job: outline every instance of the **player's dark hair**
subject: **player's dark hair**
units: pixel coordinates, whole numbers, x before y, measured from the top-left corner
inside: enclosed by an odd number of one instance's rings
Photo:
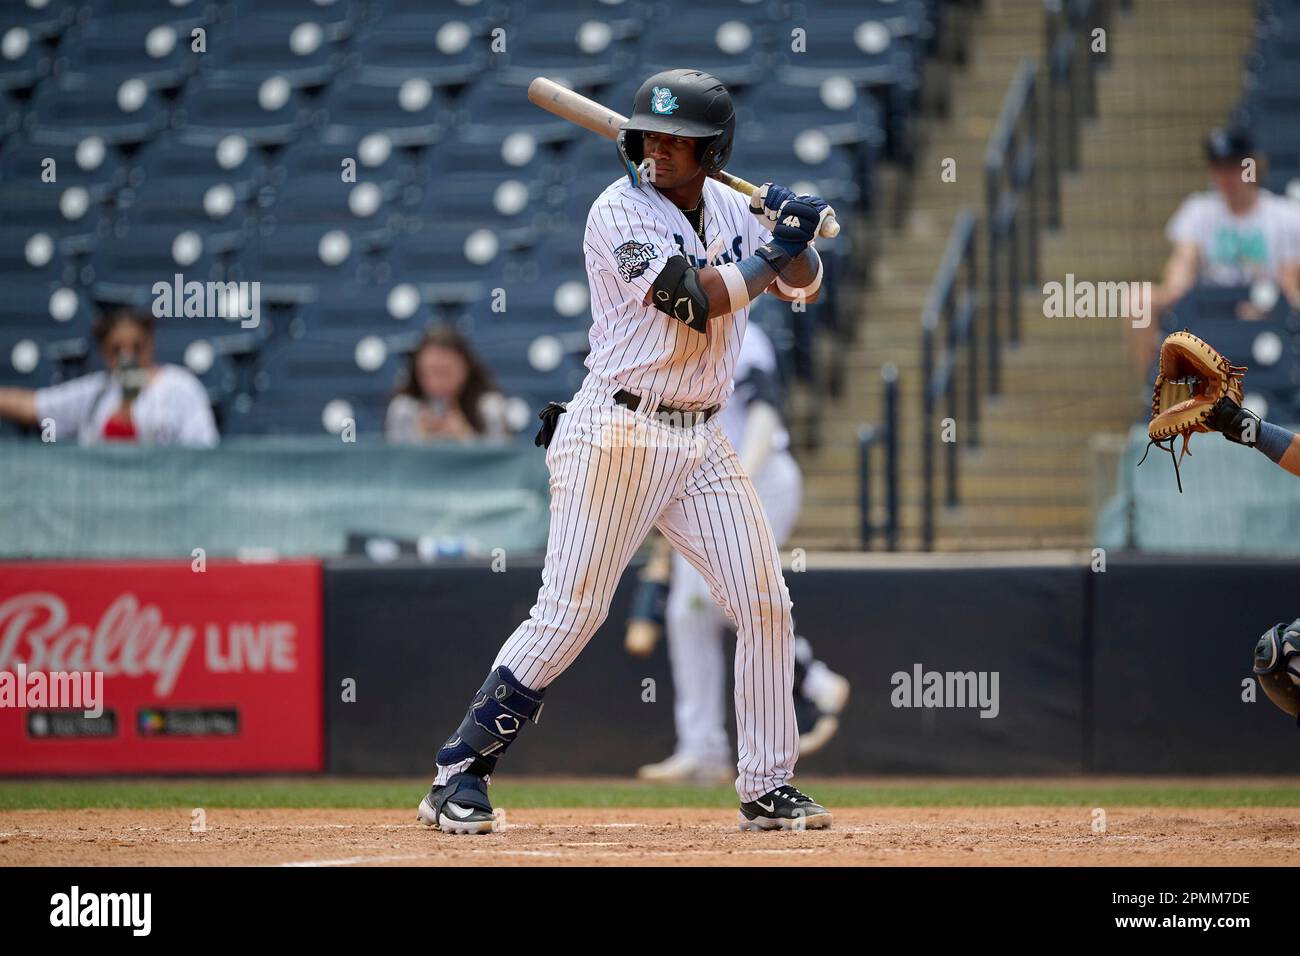
[[[481,400],[484,395],[497,389],[494,378],[485,364],[473,350],[466,338],[450,324],[436,324],[429,327],[425,336],[409,355],[406,370],[395,394],[406,395],[421,401],[426,398],[420,387],[417,371],[418,357],[428,348],[435,347],[449,350],[458,354],[464,362],[467,370],[466,379],[457,397],[457,406],[475,432],[482,433],[485,427],[480,407]]]
[[[115,327],[124,322],[132,322],[140,326],[148,338],[153,339],[156,325],[154,316],[146,311],[126,307],[122,307],[100,315],[92,325],[91,334],[97,345],[102,346]]]

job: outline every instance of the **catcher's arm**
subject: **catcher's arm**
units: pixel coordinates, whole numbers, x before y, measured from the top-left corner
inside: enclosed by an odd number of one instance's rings
[[[1227,439],[1236,443],[1254,447],[1280,466],[1295,475],[1300,476],[1300,437],[1286,429],[1262,420],[1248,409],[1242,407],[1229,396],[1224,396],[1215,405],[1205,423],[1210,429],[1220,432]]]

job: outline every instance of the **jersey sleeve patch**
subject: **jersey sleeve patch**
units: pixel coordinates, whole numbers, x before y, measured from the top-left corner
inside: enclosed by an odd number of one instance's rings
[[[617,259],[618,269],[621,277],[625,282],[629,282],[645,273],[651,260],[657,258],[657,251],[652,244],[630,240],[616,247],[614,251]]]

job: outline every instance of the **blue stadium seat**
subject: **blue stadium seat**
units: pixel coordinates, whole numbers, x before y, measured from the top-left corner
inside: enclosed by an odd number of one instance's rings
[[[210,67],[214,79],[236,81],[250,79],[260,81],[264,76],[273,74],[285,77],[293,87],[310,89],[324,85],[346,65],[345,45],[351,34],[351,23],[322,24],[309,17],[299,22],[281,17],[243,14],[213,31],[209,38],[206,68]]]
[[[156,136],[169,122],[168,110],[156,92],[144,88],[134,80],[126,80],[121,85],[102,84],[91,78],[65,77],[53,82],[42,84],[33,101],[31,113],[38,118],[31,131],[33,140],[44,143],[74,144],[89,136],[97,136],[107,143],[117,145],[139,144]]]
[[[179,8],[161,6],[151,14],[128,16],[117,15],[89,20],[67,35],[58,51],[58,63],[61,74],[114,86],[132,78],[141,79],[150,89],[161,90],[175,89],[197,70],[202,59],[210,54],[192,52],[191,30],[206,23],[202,17],[186,18],[186,12]]]
[[[631,43],[641,31],[641,19],[627,17],[616,7],[608,7],[603,11],[549,11],[543,16],[535,15],[520,23],[524,28],[512,31],[500,74],[503,81],[525,86],[539,75],[568,81],[574,88],[586,89],[610,82],[631,68],[636,62],[636,52]]]
[[[501,21],[491,15],[478,14],[473,8],[428,10],[427,5],[419,12],[386,12],[357,39],[356,47],[363,65],[362,76],[369,82],[395,86],[412,77],[423,78],[435,86],[459,85],[471,82],[489,69],[491,59],[489,33]]]
[[[47,187],[55,189],[79,186],[89,191],[94,201],[104,201],[128,182],[128,168],[121,164],[118,154],[101,141],[88,138],[78,143],[56,144],[35,143],[21,134],[10,138],[0,152],[0,182],[25,184],[33,188]],[[54,160],[54,167],[46,167],[46,159]],[[53,182],[44,182],[49,174],[55,177]]]
[[[5,295],[0,298],[0,341],[11,347],[13,343],[25,338],[34,339],[38,344],[58,339],[83,336],[89,333],[93,308],[90,296],[81,291],[56,281],[21,283],[6,288]],[[6,351],[0,358],[8,362],[9,356]]]
[[[835,205],[860,203],[864,192],[858,181],[862,171],[848,152],[819,130],[749,124],[737,129],[737,143],[730,171],[752,182],[770,181],[780,183],[799,192],[811,191]]]
[[[273,232],[250,243],[241,251],[230,273],[233,278],[262,282],[263,302],[296,304],[314,301],[340,287],[356,281],[358,268],[364,256],[365,248],[349,234],[333,224],[281,224]]]
[[[123,218],[116,225],[118,233],[111,239],[98,243],[89,257],[96,295],[118,300],[120,293],[108,287],[150,288],[158,281],[169,281],[179,272],[188,280],[208,281],[223,278],[217,257],[223,248],[215,246],[188,224],[152,225]]]
[[[578,126],[542,110],[530,102],[523,87],[499,82],[486,77],[471,87],[455,108],[457,138],[464,142],[485,145],[500,145],[509,134],[527,133],[543,144],[566,143],[588,134]]]
[[[490,225],[501,230],[536,228],[543,224],[544,215],[543,188],[539,182],[515,178],[503,178],[500,174],[463,171],[436,174],[421,188],[417,211],[433,229],[456,223],[475,225]]]
[[[20,26],[37,39],[56,39],[75,19],[81,4],[75,0],[48,0],[44,2],[37,0],[11,0],[0,14],[0,37],[6,30]]]
[[[770,75],[772,61],[768,50],[773,40],[771,28],[764,22],[747,20],[744,9],[736,9],[731,18],[685,6],[667,18],[653,18],[647,23],[641,43],[642,66],[640,80],[658,71],[685,67],[702,70],[715,76],[733,92],[756,83]]]
[[[118,198],[119,205],[138,223],[147,227],[169,227],[178,232],[191,228],[203,234],[231,232],[242,233],[251,227],[251,208],[254,192],[250,184],[234,185],[223,178],[204,175],[147,178],[139,188],[123,191]]]
[[[294,23],[313,22],[330,29],[355,29],[365,18],[365,5],[357,0],[280,0],[229,0],[229,16],[233,21],[255,16],[273,18]],[[152,2],[156,0],[129,0],[135,3]],[[117,0],[105,0],[105,2],[117,2]]]
[[[112,196],[105,190],[91,191],[80,185],[14,179],[0,183],[0,206],[4,211],[4,225],[11,227],[24,227],[33,232],[45,232],[57,239],[72,236],[91,236],[97,232],[107,202]]]
[[[39,31],[34,31],[27,25],[6,20],[4,16],[0,14],[0,91],[22,92],[29,91],[51,74],[53,68],[52,39],[48,40]]]
[[[457,229],[445,229],[434,226],[417,235],[403,237],[395,243],[392,253],[393,267],[396,275],[421,283],[479,283],[498,284],[508,255],[500,233],[488,224],[459,224]]]
[[[196,81],[187,87],[177,108],[175,120],[188,142],[214,145],[224,137],[236,134],[253,144],[261,146],[283,145],[296,139],[308,118],[301,102],[286,80],[270,75],[261,79]]]
[[[323,138],[330,142],[356,146],[369,134],[382,132],[388,139],[390,147],[424,147],[440,141],[452,121],[444,95],[423,77],[409,77],[397,83],[374,83],[358,77],[342,82],[330,90],[325,105],[330,121]]]
[[[226,422],[233,434],[308,434],[324,432],[323,415],[330,402],[346,401],[360,435],[382,432],[383,416],[394,383],[381,375],[361,373],[355,362],[355,343],[305,340],[264,352],[257,376],[259,388],[248,411],[231,413]]]
[[[230,183],[240,194],[265,184],[267,172],[259,151],[250,148],[242,136],[235,135],[219,145],[211,142],[190,142],[175,132],[160,137],[141,151],[140,160],[144,181],[155,179],[180,179]]]
[[[339,172],[313,173],[292,169],[285,178],[285,182],[274,189],[274,202],[266,208],[266,216],[276,224],[298,225],[314,224],[344,228],[357,233],[387,228],[386,204],[394,198],[396,184],[375,182],[363,179],[357,182],[343,182]]]

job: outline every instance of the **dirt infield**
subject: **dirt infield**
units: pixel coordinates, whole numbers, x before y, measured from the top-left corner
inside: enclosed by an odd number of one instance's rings
[[[274,866],[617,865],[1248,865],[1295,866],[1300,863],[1300,809],[1115,809],[1106,815],[1104,833],[1095,833],[1093,815],[1086,809],[1011,807],[987,808],[880,808],[840,808],[831,831],[743,833],[735,827],[734,812],[697,809],[539,809],[510,812],[502,832],[479,836],[448,836],[416,824],[411,813],[382,810],[213,809],[206,812],[206,832],[192,834],[189,810],[6,811],[0,814],[0,865],[270,865]]]

